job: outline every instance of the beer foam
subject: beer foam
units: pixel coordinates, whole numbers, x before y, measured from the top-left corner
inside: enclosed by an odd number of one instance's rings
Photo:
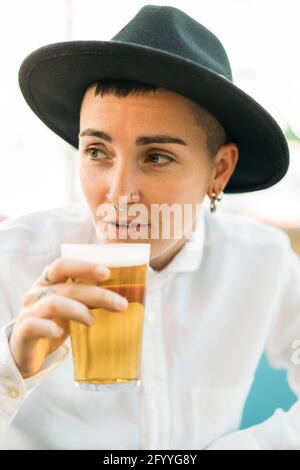
[[[150,259],[150,250],[151,244],[147,243],[117,243],[115,244],[61,244],[61,253],[63,258],[76,259],[95,262],[110,267],[135,266],[149,263]]]

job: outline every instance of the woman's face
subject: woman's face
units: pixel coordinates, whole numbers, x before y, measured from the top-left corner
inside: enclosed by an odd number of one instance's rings
[[[194,226],[196,205],[203,201],[211,180],[213,167],[207,150],[205,133],[197,124],[190,107],[193,103],[188,99],[165,88],[145,94],[131,95],[127,97],[117,97],[112,94],[94,96],[95,86],[87,90],[82,103],[80,122],[79,150],[80,156],[80,178],[83,190],[98,230],[103,234],[104,242],[111,243],[120,241],[120,239],[110,239],[108,235],[108,225],[103,221],[110,219],[106,214],[104,218],[101,208],[105,205],[119,204],[120,197],[134,193],[140,198],[134,202],[142,205],[148,212],[149,219],[145,221],[145,212],[139,221],[149,223],[158,223],[151,219],[151,205],[167,204],[170,208],[174,203],[180,206],[190,204],[193,209],[189,225]],[[144,236],[134,242],[151,243],[151,264],[154,269],[160,269],[167,264],[186,241],[183,236],[179,239],[172,235],[172,225],[175,220],[170,210],[171,237],[162,237],[161,216],[159,238],[151,238],[151,225],[142,227]],[[127,212],[121,212],[114,216],[132,219],[142,213],[129,216],[128,211],[133,202],[128,201]],[[150,138],[164,135],[179,139],[177,143],[157,141],[162,139]],[[101,131],[109,136],[89,135],[91,130]],[[149,236],[145,239],[145,228]],[[109,190],[109,202],[106,196]],[[128,237],[128,242],[134,241]],[[123,237],[122,242],[127,242]]]

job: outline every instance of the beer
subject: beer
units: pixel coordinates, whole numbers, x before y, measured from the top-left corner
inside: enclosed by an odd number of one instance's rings
[[[99,254],[97,261],[109,267],[111,273],[110,278],[97,284],[103,288],[110,289],[127,298],[128,302],[128,309],[118,312],[102,308],[90,309],[96,320],[95,324],[89,327],[74,321],[70,321],[70,329],[75,381],[77,386],[84,389],[95,390],[126,388],[139,385],[144,317],[144,311],[148,265],[150,251],[149,244],[133,244],[95,245],[83,245],[84,247],[92,246],[96,248],[93,259],[94,262],[98,248]],[[75,282],[80,283],[90,284],[93,282],[83,279],[76,279]],[[135,251],[143,254],[143,256],[133,256]],[[105,250],[110,255],[110,259],[104,257]],[[100,248],[110,247],[103,251],[101,258]],[[83,255],[79,259],[92,259]],[[93,248],[88,248],[91,255]],[[87,255],[86,247],[83,251]]]

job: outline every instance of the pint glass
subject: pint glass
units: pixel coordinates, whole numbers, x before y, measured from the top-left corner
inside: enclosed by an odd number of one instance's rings
[[[119,312],[102,308],[90,309],[96,320],[95,324],[89,327],[75,321],[70,321],[70,328],[75,384],[79,388],[87,390],[116,390],[140,386],[140,372],[145,300],[148,268],[150,256],[150,243],[116,243],[114,244],[61,244],[62,257],[91,261],[106,265],[110,270],[111,274],[108,280],[96,283],[99,287],[112,290],[127,298],[128,302],[128,308]],[[92,282],[84,279],[69,279],[68,282],[92,284]]]

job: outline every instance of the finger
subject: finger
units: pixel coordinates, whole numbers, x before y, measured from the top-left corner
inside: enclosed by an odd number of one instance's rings
[[[45,287],[38,286],[36,287],[32,287],[24,296],[22,300],[22,307],[26,307],[41,299],[43,297],[52,294],[56,294],[57,292],[56,285]]]
[[[19,334],[24,338],[22,339],[26,341],[43,337],[53,339],[61,337],[64,333],[64,329],[58,326],[54,321],[33,316],[29,316],[26,318],[24,318],[19,328]]]
[[[72,283],[60,283],[46,287],[40,287],[40,286],[30,290],[23,298],[23,306],[25,307],[30,305],[47,295],[56,294],[71,298],[84,304],[89,308],[103,308],[120,311],[128,308],[128,302],[126,298],[108,289],[93,285]]]
[[[73,299],[83,303],[90,308],[103,308],[120,311],[128,308],[128,302],[126,298],[115,292],[109,289],[97,286],[84,284],[71,283],[67,284],[63,283],[61,284],[56,284],[55,288],[59,294]]]
[[[44,297],[52,294],[56,294],[68,297],[84,304],[89,308],[105,308],[119,311],[128,308],[128,302],[126,298],[111,290],[96,286],[86,284],[68,283],[62,283],[44,287],[36,287],[27,292],[23,298],[23,307],[27,307],[31,305]]]
[[[35,302],[31,305],[22,310],[22,316],[23,319],[29,316],[33,316],[41,318],[73,320],[90,327],[95,322],[95,318],[91,313],[87,306],[75,300],[56,294],[51,294]]]
[[[53,284],[66,281],[70,278],[81,278],[97,282],[100,281],[107,280],[110,275],[110,271],[107,267],[100,263],[96,263],[88,261],[73,259],[57,258],[54,262],[47,267],[47,275],[48,281],[42,276],[36,281],[35,285],[49,285],[49,281]]]

